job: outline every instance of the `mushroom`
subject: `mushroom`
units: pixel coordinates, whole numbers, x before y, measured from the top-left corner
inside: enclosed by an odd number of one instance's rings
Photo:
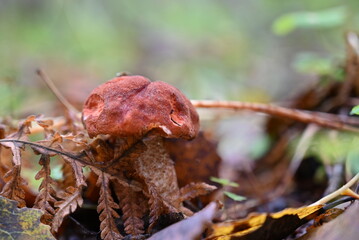
[[[183,200],[180,195],[174,164],[163,146],[163,138],[179,138],[189,140],[195,138],[199,130],[199,116],[190,101],[176,88],[164,82],[159,81],[153,82],[143,76],[119,76],[95,88],[86,101],[83,110],[83,123],[90,137],[106,135],[114,144],[120,153],[114,154],[115,163],[106,170],[114,177],[129,182],[133,181],[142,184],[141,191],[149,198],[150,220],[152,224],[161,214],[179,212],[186,214],[192,213],[181,205]],[[155,210],[155,206],[161,204],[159,208]]]
[[[167,138],[175,138],[192,139],[197,135],[199,128],[199,118],[195,109],[189,100],[176,88],[164,82],[152,82],[147,78],[140,76],[119,76],[101,85],[94,89],[85,103],[83,110],[83,121],[90,137],[96,136],[100,134],[108,134],[112,136],[123,138],[131,137],[136,138],[142,138],[151,131],[155,135]]]

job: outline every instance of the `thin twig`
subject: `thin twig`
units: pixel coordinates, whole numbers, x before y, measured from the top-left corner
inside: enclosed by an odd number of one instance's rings
[[[36,72],[39,76],[46,84],[56,97],[64,106],[68,111],[73,113],[76,114],[79,112],[62,94],[57,88],[53,82],[43,70],[39,69],[37,69]]]
[[[326,204],[323,208],[323,210],[327,211],[328,210],[333,208],[337,206],[347,202],[356,200],[356,198],[347,196],[344,197],[330,203]]]
[[[83,236],[85,233],[86,235],[95,236],[99,235],[99,232],[95,232],[88,229],[82,224],[73,217],[71,215],[67,216],[70,220],[71,219],[82,231]],[[83,210],[83,205],[82,208]],[[86,236],[88,237],[90,236]]]
[[[86,165],[92,165],[88,163],[90,162],[85,161],[80,157],[85,155],[82,153],[78,155],[77,156],[69,153],[58,150],[48,147],[35,143],[21,140],[11,139],[0,139],[0,143],[2,142],[6,142],[19,143],[27,145],[32,146],[46,150],[46,151],[60,155],[63,155],[70,158],[80,162]],[[96,164],[101,164],[101,162],[96,162]]]
[[[198,108],[222,108],[236,110],[248,110],[265,113],[274,116],[287,118],[306,123],[313,123],[323,127],[349,131],[359,133],[359,129],[346,124],[347,120],[343,119],[336,115],[327,113],[324,115],[327,117],[322,117],[323,113],[317,112],[313,112],[307,111],[276,106],[270,104],[252,103],[248,102],[230,101],[222,101],[200,100],[191,100],[193,105]]]
[[[334,192],[326,196],[314,203],[309,206],[313,206],[316,205],[324,204],[328,202],[337,197],[343,193],[353,185],[359,180],[359,173],[357,173],[352,179],[343,186]]]

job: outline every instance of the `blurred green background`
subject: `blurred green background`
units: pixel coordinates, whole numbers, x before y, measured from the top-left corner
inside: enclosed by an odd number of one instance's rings
[[[185,0],[178,1],[162,0],[143,1],[135,0],[126,1],[114,0],[101,1],[89,0],[0,0],[0,120],[9,117],[17,119],[33,114],[43,114],[47,116],[58,116],[64,114],[61,105],[35,72],[38,67],[44,70],[68,100],[80,110],[85,99],[94,87],[122,72],[145,75],[151,79],[169,82],[180,89],[191,99],[209,99],[285,103],[301,91],[317,82],[320,75],[337,75],[345,57],[345,32],[359,30],[359,1],[353,0],[288,0],[284,1],[274,0],[199,0],[195,1]],[[230,118],[224,112],[211,113],[209,117],[223,120],[212,124],[205,123],[209,113],[201,112],[202,126],[212,130],[219,142],[218,149],[221,156],[233,168],[251,168],[251,159],[255,159],[265,152],[271,142],[263,128],[265,119],[262,115],[241,113]]]
[[[151,79],[169,82],[182,90],[192,99],[218,99],[241,100],[267,102],[284,101],[315,80],[318,73],[330,73],[335,65],[340,64],[345,54],[344,33],[349,30],[357,30],[359,26],[359,1],[321,0],[289,0],[285,1],[271,0],[234,1],[230,0],[166,1],[162,0],[144,1],[135,0],[127,1],[110,0],[106,1],[84,0],[73,1],[65,0],[44,1],[38,0],[0,0],[0,116],[24,117],[29,114],[38,114],[57,115],[54,106],[55,99],[52,94],[35,74],[35,68],[43,68],[67,98],[80,108],[86,96],[96,85],[113,77],[118,71],[145,75]]]

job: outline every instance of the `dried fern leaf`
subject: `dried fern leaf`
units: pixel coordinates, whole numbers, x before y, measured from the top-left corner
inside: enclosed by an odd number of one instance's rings
[[[74,186],[76,185],[76,181],[75,177],[73,173],[73,170],[70,164],[66,162],[65,161],[62,165],[61,169],[63,178],[59,184],[61,185],[59,186],[65,186],[63,187],[70,186]]]
[[[55,215],[52,222],[52,230],[53,232],[57,232],[65,216],[66,216],[77,209],[77,207],[82,205],[83,204],[82,193],[81,188],[68,187],[65,192],[60,193],[59,196],[62,200],[55,203],[55,207],[57,207]]]
[[[26,205],[25,202],[25,193],[23,189],[22,190],[22,186],[27,185],[26,181],[22,178],[20,174],[21,172],[21,148],[24,148],[23,144],[19,144],[7,142],[8,143],[2,143],[0,144],[11,149],[13,157],[12,159],[13,167],[5,174],[4,179],[6,183],[2,190],[0,194],[1,195],[10,199],[17,201],[19,207],[23,207]]]
[[[42,167],[40,171],[36,174],[35,178],[36,180],[43,179],[39,187],[39,193],[35,199],[34,208],[41,209],[44,213],[41,219],[43,223],[50,225],[51,222],[55,213],[54,204],[57,200],[52,196],[56,195],[55,191],[52,186],[57,183],[50,177],[51,172],[50,165],[50,155],[41,155],[39,163]]]
[[[25,192],[22,188],[22,186],[27,184],[25,180],[20,176],[21,170],[21,152],[24,148],[24,144],[19,142],[10,142],[12,141],[4,142],[6,141],[0,143],[4,147],[10,148],[13,156],[12,160],[13,166],[9,171],[5,174],[4,179],[6,183],[2,190],[1,195],[10,199],[18,201],[18,207],[25,207]],[[17,131],[7,136],[7,139],[16,140],[26,141],[28,139],[26,135],[30,134],[30,130],[32,122],[36,120],[36,116],[30,116],[20,123]]]
[[[122,239],[123,237],[119,232],[115,223],[114,218],[119,218],[119,214],[114,210],[119,208],[119,204],[115,203],[111,195],[111,191],[109,185],[109,179],[110,179],[109,175],[94,168],[91,169],[98,175],[98,179],[96,184],[100,187],[100,197],[99,197],[97,210],[99,214],[99,218],[101,222],[100,226],[101,234],[101,238],[105,240],[109,240]]]
[[[23,121],[19,124],[19,128],[18,131],[14,134],[9,136],[8,138],[11,137],[14,139],[20,139],[21,137],[22,136],[27,135],[31,133],[30,129],[32,125],[32,121],[33,123],[36,119],[36,116],[31,115],[31,116],[28,117]]]
[[[150,219],[150,224],[149,229],[153,229],[151,228],[153,227],[160,216],[164,211],[164,205],[162,201],[160,199],[158,195],[153,187],[149,187],[149,197],[150,215],[149,213]]]
[[[22,186],[27,185],[26,181],[20,176],[21,169],[21,165],[16,165],[6,173],[4,177],[5,181],[7,181],[0,194],[1,195],[9,199],[10,199],[14,200],[18,202],[18,207],[25,207],[26,204],[24,198],[25,200],[25,192],[22,188]]]
[[[130,187],[124,187],[120,185],[116,184],[115,187],[115,192],[120,202],[120,207],[123,213],[123,217],[125,232],[133,236],[136,236],[144,233],[144,222],[142,218],[145,212],[148,208],[143,208],[143,201],[146,199],[142,192],[137,192],[133,191]]]
[[[217,189],[215,186],[207,184],[203,182],[199,182],[201,183],[192,183],[188,184],[180,189],[180,196],[181,202],[195,198],[199,196],[208,194]]]
[[[75,178],[76,184],[77,187],[80,188],[84,187],[87,185],[85,181],[85,178],[83,173],[83,169],[82,169],[84,165],[81,163],[73,159],[66,156],[62,155],[62,158],[69,164],[70,164]]]

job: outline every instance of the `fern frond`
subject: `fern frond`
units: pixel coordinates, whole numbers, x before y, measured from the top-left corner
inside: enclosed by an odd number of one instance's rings
[[[101,222],[100,226],[101,234],[101,238],[105,240],[113,240],[122,239],[123,237],[119,232],[115,223],[115,219],[120,217],[118,213],[114,210],[119,208],[119,204],[115,203],[111,195],[111,191],[109,185],[109,179],[110,179],[109,175],[103,172],[96,169],[93,169],[96,174],[98,175],[98,179],[96,184],[100,187],[100,197],[99,197],[97,210],[99,214],[99,218]]]
[[[10,199],[17,201],[19,207],[23,207],[26,205],[25,202],[25,192],[22,188],[22,186],[27,185],[27,182],[22,178],[20,174],[21,172],[21,148],[23,148],[23,144],[9,143],[1,143],[1,145],[10,148],[13,156],[12,161],[13,167],[5,174],[4,179],[6,183],[2,190],[0,194],[1,195]]]
[[[87,185],[85,181],[85,179],[82,168],[83,168],[84,165],[81,163],[73,159],[63,155],[62,157],[67,163],[71,165],[72,171],[75,178],[76,184],[77,187],[80,188],[84,187]]]
[[[143,208],[143,203],[144,199],[146,199],[142,192],[138,192],[133,191],[130,187],[124,187],[120,185],[116,184],[115,187],[115,192],[120,202],[120,207],[123,213],[123,217],[125,232],[133,236],[139,235],[144,233],[144,221],[141,219],[148,208]]]
[[[82,189],[71,187],[66,188],[66,192],[62,192],[59,197],[64,199],[55,203],[55,207],[57,208],[52,223],[52,231],[57,232],[65,216],[66,216],[77,209],[77,207],[82,205],[83,204],[82,193]]]
[[[43,179],[39,187],[39,193],[35,199],[34,208],[37,208],[43,210],[44,214],[42,217],[42,221],[46,224],[50,225],[52,219],[55,213],[54,204],[57,200],[52,196],[56,195],[55,191],[52,186],[56,184],[54,180],[50,176],[51,172],[50,165],[50,155],[41,155],[39,163],[42,167],[40,171],[36,174],[35,178],[36,180]]]
[[[7,181],[0,194],[1,195],[7,198],[14,200],[18,202],[18,207],[25,207],[26,204],[24,198],[25,200],[25,192],[22,188],[23,185],[27,185],[26,181],[20,176],[21,169],[21,165],[16,165],[6,173],[4,177],[5,181]]]
[[[154,187],[149,186],[149,190],[148,188],[149,194],[149,202],[150,212],[149,217],[150,215],[150,224],[149,229],[151,229],[155,224],[157,220],[164,211],[164,208],[165,210],[164,204],[160,197],[156,191]]]

